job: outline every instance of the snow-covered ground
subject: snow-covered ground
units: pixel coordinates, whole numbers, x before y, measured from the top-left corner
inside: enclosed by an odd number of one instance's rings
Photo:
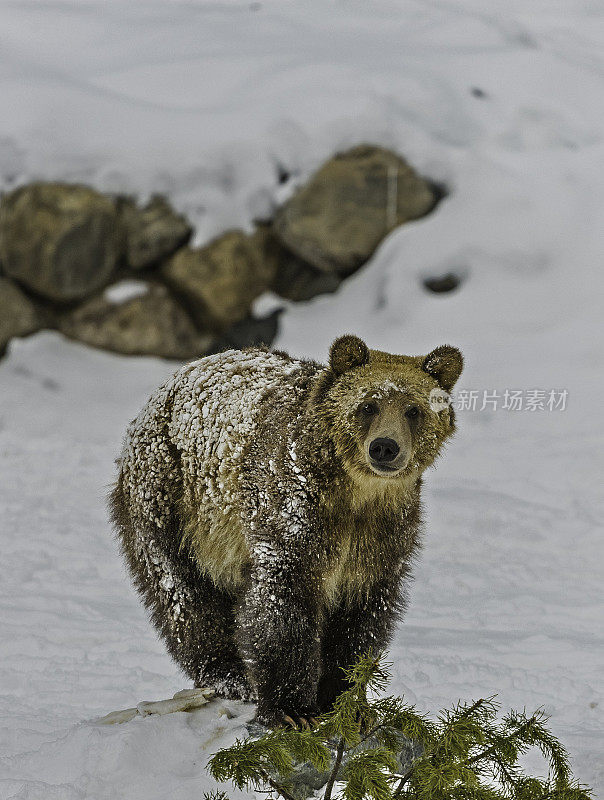
[[[428,529],[407,615],[392,644],[393,688],[428,712],[458,700],[498,693],[504,707],[546,707],[554,730],[569,747],[577,775],[601,793],[604,786],[604,559],[602,469],[604,144],[604,12],[598,0],[341,0],[231,0],[22,0],[0,4],[0,189],[34,178],[85,180],[106,190],[163,191],[194,220],[200,240],[232,225],[245,225],[280,199],[279,166],[300,180],[335,150],[365,140],[393,146],[429,177],[446,183],[451,193],[433,215],[391,234],[367,267],[333,296],[287,309],[276,346],[322,359],[333,336],[348,331],[364,336],[372,347],[418,354],[446,341],[461,347],[468,363],[460,387],[477,393],[499,391],[498,408],[459,412],[459,435],[427,482]],[[191,714],[150,717],[107,728],[93,724],[92,718],[146,699],[166,698],[186,685],[151,629],[124,572],[107,521],[104,499],[124,428],[154,388],[178,365],[99,353],[46,333],[15,343],[0,365],[0,517],[2,568],[0,587],[0,797],[22,800],[198,800],[211,785],[204,769],[208,755],[240,734],[252,707],[215,702]],[[566,410],[511,411],[501,408],[505,390],[567,390]],[[420,287],[420,277],[461,270],[466,282],[453,294],[429,295]],[[219,713],[225,704],[239,715],[231,719]]]

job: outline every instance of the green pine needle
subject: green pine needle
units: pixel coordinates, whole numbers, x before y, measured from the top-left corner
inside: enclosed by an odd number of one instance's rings
[[[376,695],[386,687],[390,672],[377,654],[369,653],[345,671],[348,687],[336,700],[332,711],[322,716],[316,729],[309,731],[278,729],[256,739],[237,740],[234,745],[218,752],[209,760],[208,769],[217,782],[231,781],[238,789],[251,788],[294,800],[291,787],[297,763],[309,762],[320,772],[332,771],[323,798],[339,797],[347,800],[592,800],[591,790],[573,779],[567,751],[547,727],[548,719],[541,709],[531,715],[513,711],[498,720],[499,706],[493,696],[468,703],[459,702],[439,713],[436,720],[431,720],[398,697]],[[548,768],[548,780],[541,780],[524,773],[518,762],[520,757],[535,747],[542,753]],[[402,776],[397,756],[401,748],[401,736],[419,743],[424,750]],[[206,794],[205,800],[228,800],[225,794],[219,791]],[[338,758],[335,767],[328,746],[337,746]],[[342,755],[345,763],[344,772],[335,779]]]
[[[394,753],[383,747],[379,747],[369,750],[363,751],[351,757],[346,766],[344,773],[344,782],[343,797],[347,800],[363,800],[363,798],[372,798],[376,800],[391,800],[392,796],[391,783],[388,778],[388,773],[396,772],[398,764]]]

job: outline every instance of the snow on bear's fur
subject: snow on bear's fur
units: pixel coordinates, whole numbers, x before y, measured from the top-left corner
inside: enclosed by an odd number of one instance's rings
[[[371,350],[356,336],[343,336],[332,345],[328,366],[258,349],[220,353],[183,366],[150,400],[128,429],[112,500],[113,516],[133,578],[172,655],[197,686],[210,686],[223,696],[258,700],[258,720],[274,726],[286,720],[297,724],[327,709],[345,686],[341,670],[370,648],[383,649],[404,606],[406,575],[419,542],[421,477],[454,429],[453,409],[430,404],[432,390],[450,391],[463,368],[460,352],[446,345],[423,357],[398,356]]]

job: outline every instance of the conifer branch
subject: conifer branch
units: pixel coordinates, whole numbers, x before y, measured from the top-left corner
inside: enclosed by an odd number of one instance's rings
[[[265,770],[261,769],[258,774],[270,787],[284,798],[284,800],[297,800],[283,785],[273,780],[269,774]]]
[[[324,795],[323,800],[331,800],[331,794],[342,760],[345,748],[345,740],[341,737],[338,743],[335,761],[327,783]]]
[[[518,738],[525,732],[529,730],[532,724],[536,723],[536,715],[534,715],[514,731],[493,744],[484,751],[472,757],[465,762],[465,766],[469,766],[479,761],[490,757],[497,752],[505,741],[511,741]]]
[[[413,772],[414,767],[412,766],[400,779],[399,783],[398,783],[396,788],[393,793],[393,799],[400,797],[403,789],[409,780]]]
[[[320,718],[318,727],[311,731],[282,730],[269,732],[260,738],[240,741],[212,756],[207,768],[218,781],[230,780],[240,789],[251,785],[259,792],[268,787],[286,800],[297,800],[294,789],[297,765],[309,762],[320,772],[329,770],[322,800],[332,800],[335,784],[343,766],[343,800],[591,800],[591,789],[574,782],[566,750],[546,726],[547,719],[541,710],[527,717],[526,713],[511,712],[500,721],[496,719],[499,708],[493,697],[480,699],[467,704],[461,702],[440,712],[435,721],[430,720],[397,697],[368,699],[367,691],[384,688],[388,672],[374,655],[368,654],[345,672],[349,687],[336,699],[332,711]],[[544,780],[525,775],[517,760],[531,748],[538,748],[549,764],[549,778]],[[422,746],[422,755],[400,767],[401,736]],[[228,800],[224,794],[216,792],[206,800]],[[337,741],[334,761],[327,744]]]

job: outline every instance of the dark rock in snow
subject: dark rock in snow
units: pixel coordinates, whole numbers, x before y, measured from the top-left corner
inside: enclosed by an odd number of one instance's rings
[[[453,272],[449,272],[440,276],[438,276],[425,278],[423,282],[425,287],[429,290],[435,293],[443,293],[455,290],[461,284],[461,277]]]
[[[312,267],[294,256],[283,263],[277,275],[273,288],[276,294],[286,299],[297,302],[307,301],[319,295],[336,292],[342,281],[342,276],[335,273],[323,272]]]
[[[309,300],[318,295],[335,292],[341,283],[343,277],[337,273],[321,271],[309,264],[283,245],[281,241],[274,235],[268,226],[259,229],[258,235],[264,234],[264,258],[272,262],[274,278],[271,288],[274,292],[285,299],[298,302]]]
[[[246,347],[264,345],[269,346],[275,338],[278,330],[278,319],[282,309],[277,309],[270,314],[262,318],[249,317],[235,324],[213,342],[208,352],[215,353],[231,349],[241,349]]]

